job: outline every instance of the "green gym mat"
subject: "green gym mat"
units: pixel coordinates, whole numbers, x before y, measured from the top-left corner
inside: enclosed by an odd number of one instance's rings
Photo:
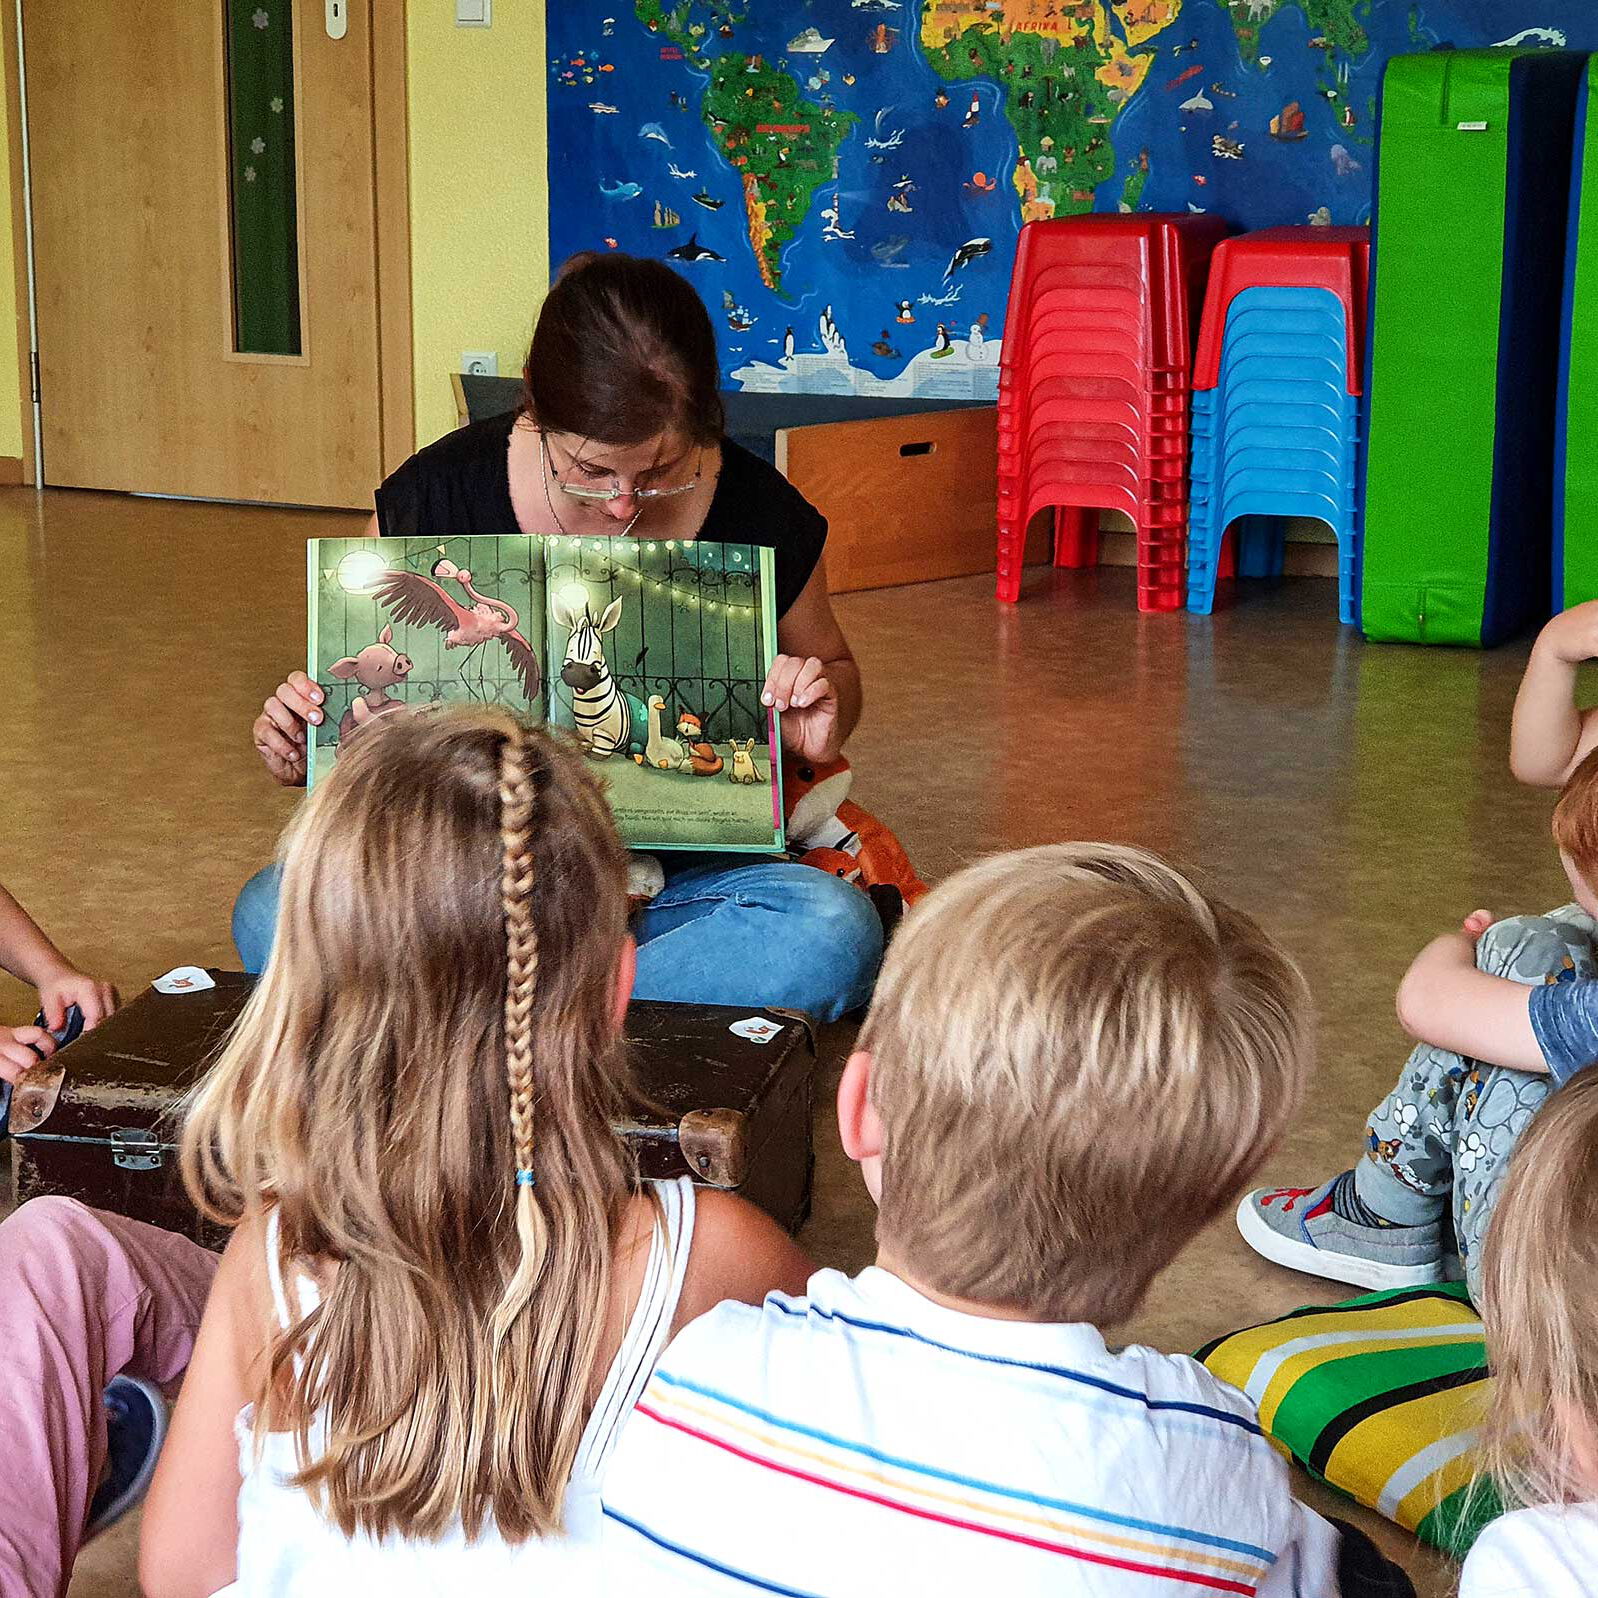
[[[1572,129],[1586,57],[1574,52],[1492,50],[1396,56],[1386,65],[1381,94],[1373,249],[1361,624],[1370,639],[1479,646],[1497,643],[1549,612],[1554,418]]]
[[[1580,439],[1598,440],[1598,116],[1594,116],[1592,90],[1598,81],[1598,58],[1590,57],[1578,97],[1567,243],[1555,475],[1554,584],[1556,605],[1561,609],[1598,597],[1598,450],[1579,448]]]

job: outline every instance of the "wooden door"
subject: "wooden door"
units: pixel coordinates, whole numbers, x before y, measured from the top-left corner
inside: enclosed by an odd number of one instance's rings
[[[330,38],[325,0],[69,0],[24,0],[23,33],[35,247],[44,483],[53,485],[310,505],[366,507],[382,474],[371,0],[344,0],[348,31]],[[276,211],[258,205],[262,181],[276,184]]]

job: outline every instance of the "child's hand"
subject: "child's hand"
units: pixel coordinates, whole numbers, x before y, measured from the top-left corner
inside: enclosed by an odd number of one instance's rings
[[[1582,603],[1558,614],[1545,625],[1537,641],[1538,646],[1566,663],[1578,664],[1598,657],[1598,600]]]
[[[68,1009],[75,1003],[83,1014],[84,1030],[92,1029],[117,1008],[117,994],[113,987],[69,966],[63,966],[38,982],[40,1004],[49,1030],[58,1032],[64,1026]]]
[[[14,1084],[24,1072],[55,1052],[56,1044],[47,1031],[32,1025],[14,1028],[0,1028],[0,1079]]]
[[[1474,943],[1494,924],[1497,918],[1491,911],[1479,909],[1472,912],[1465,918],[1461,929],[1464,935]]]
[[[303,671],[294,671],[265,702],[262,714],[256,718],[252,728],[252,741],[273,779],[283,786],[305,786],[307,770],[307,723],[318,724],[323,720],[322,691]]]

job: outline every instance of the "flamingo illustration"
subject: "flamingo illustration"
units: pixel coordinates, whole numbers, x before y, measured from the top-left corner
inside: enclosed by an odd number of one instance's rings
[[[466,648],[459,675],[471,698],[490,698],[485,689],[484,647],[497,640],[503,644],[528,701],[537,699],[541,677],[538,657],[525,637],[519,632],[519,613],[506,602],[481,594],[472,585],[472,572],[443,557],[432,566],[433,577],[458,583],[471,603],[468,609],[449,596],[439,583],[408,570],[392,570],[372,586],[377,598],[400,624],[432,626],[445,633],[446,649]],[[469,673],[473,660],[477,662],[475,684]]]

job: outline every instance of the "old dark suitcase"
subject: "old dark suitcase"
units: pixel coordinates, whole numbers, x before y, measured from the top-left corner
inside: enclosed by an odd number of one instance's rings
[[[183,1190],[175,1149],[181,1095],[197,1081],[248,997],[253,979],[235,973],[211,972],[217,987],[179,996],[148,991],[57,1055],[62,1068],[59,1091],[39,1096],[20,1086],[12,1105],[13,1167],[17,1200],[53,1192],[218,1243],[196,1215]],[[796,1013],[638,1002],[628,1012],[626,1029],[642,1100],[618,1128],[634,1147],[642,1174],[656,1179],[689,1174],[700,1184],[740,1193],[792,1230],[808,1213],[812,1164],[811,1124],[816,1042],[809,1021]],[[730,1030],[753,1019],[771,1029],[764,1043]]]

